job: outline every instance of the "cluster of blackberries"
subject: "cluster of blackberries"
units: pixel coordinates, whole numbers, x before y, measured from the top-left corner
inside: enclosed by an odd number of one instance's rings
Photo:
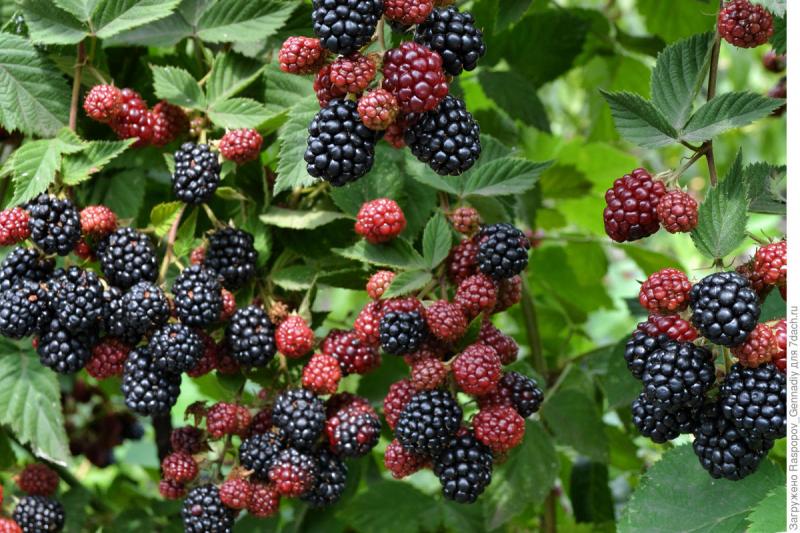
[[[715,478],[741,479],[752,473],[772,446],[774,440],[786,436],[786,351],[785,320],[773,324],[759,323],[760,305],[758,292],[747,278],[735,272],[722,272],[709,275],[692,286],[684,272],[669,268],[652,274],[640,287],[640,304],[651,313],[647,322],[640,323],[627,345],[624,356],[633,376],[642,381],[643,391],[632,405],[633,422],[641,434],[660,444],[684,434],[694,434],[694,449],[703,467]],[[772,284],[785,283],[785,241],[781,260],[769,261],[770,269],[760,265],[751,279]],[[737,359],[718,385],[715,358],[712,344],[729,350]],[[761,248],[756,257],[771,256],[778,244]],[[691,315],[688,321],[680,316],[684,312]],[[717,395],[708,394],[718,386]],[[698,343],[704,338],[709,344]]]
[[[479,126],[466,108],[464,101],[449,94],[448,78],[474,69],[486,50],[482,34],[471,13],[452,7],[434,7],[434,0],[313,0],[312,26],[317,38],[289,37],[278,54],[282,71],[297,74],[315,74],[314,89],[322,109],[311,122],[305,159],[309,174],[339,186],[355,181],[370,171],[374,162],[375,145],[382,136],[395,147],[409,146],[413,154],[439,174],[458,175],[472,167],[481,153]],[[368,53],[369,46],[376,40],[383,41],[382,17],[396,32],[413,34],[413,39],[385,52]],[[380,65],[382,80],[376,80]]]
[[[44,464],[38,463],[32,463],[24,467],[14,478],[19,489],[25,496],[20,497],[10,518],[0,516],[0,531],[11,533],[27,533],[58,532],[63,530],[65,523],[65,511],[61,503],[52,498],[58,488],[59,478],[57,473]],[[0,486],[0,504],[2,504],[3,496],[2,486]]]

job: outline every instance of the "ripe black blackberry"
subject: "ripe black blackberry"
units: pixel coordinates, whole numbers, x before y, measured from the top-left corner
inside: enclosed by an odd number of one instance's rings
[[[268,480],[269,475],[269,471],[279,453],[284,447],[277,434],[270,432],[253,435],[242,441],[239,451],[239,457],[241,465],[248,470],[252,471],[255,478],[262,480]]]
[[[302,499],[310,504],[314,507],[324,507],[329,506],[335,503],[341,498],[346,486],[348,469],[345,463],[338,457],[325,448],[322,448],[317,452],[316,457],[318,472],[311,489],[302,496]]]
[[[130,346],[136,346],[142,338],[143,334],[132,329],[128,326],[126,316],[127,312],[123,302],[124,295],[121,289],[111,286],[104,291],[103,300],[102,329],[109,335],[117,338]]]
[[[450,75],[457,76],[464,70],[471,71],[475,68],[479,59],[485,54],[486,50],[482,32],[476,27],[473,15],[469,12],[460,12],[455,6],[439,9],[434,9],[425,21],[418,25],[415,34],[415,41],[432,49],[442,56],[444,69]]]
[[[380,421],[374,413],[364,412],[357,409],[347,409],[337,415],[338,422],[329,434],[332,450],[339,455],[350,458],[362,457],[369,453],[376,445],[380,437],[381,425]]]
[[[189,142],[183,144],[174,154],[175,168],[172,178],[173,192],[180,201],[192,205],[204,203],[211,198],[219,185],[221,168],[217,154],[211,152],[209,146],[205,144],[196,144]]]
[[[373,165],[377,133],[364,125],[357,111],[357,103],[351,100],[333,99],[317,113],[308,128],[309,134],[304,159],[307,164],[307,170],[310,175],[328,181],[331,185],[339,187],[358,179],[370,171]]]
[[[381,346],[385,352],[396,355],[402,355],[411,353],[417,350],[427,335],[427,327],[424,319],[419,311],[406,312],[398,311],[393,311],[385,314],[380,321],[379,330]]]
[[[449,444],[451,439],[459,429],[463,415],[461,407],[451,394],[443,390],[434,390],[417,393],[409,400],[400,415],[395,428],[396,437],[406,450],[422,455],[428,456],[437,454]]]
[[[478,238],[479,244],[477,258],[478,268],[485,274],[496,280],[509,279],[522,272],[528,264],[528,252],[530,245],[528,238],[518,229],[509,223],[498,223],[496,224],[482,226]]]
[[[102,271],[109,283],[124,290],[129,288],[139,281],[155,282],[158,272],[155,251],[147,236],[132,228],[125,227],[115,230],[99,243],[96,254],[100,263]]]
[[[54,196],[44,193],[22,207],[30,213],[29,226],[31,233],[31,240],[37,244],[45,253],[66,256],[71,252],[81,237],[80,217],[75,205],[68,199],[60,199]]]
[[[53,276],[48,285],[50,296],[50,302],[52,311],[63,327],[72,332],[94,332],[101,324],[104,302],[103,296],[104,288],[98,276],[94,272],[80,268],[75,265],[64,270],[60,268]]]
[[[662,407],[673,412],[682,408],[699,407],[704,401],[706,392],[715,384],[716,376],[713,355],[708,349],[687,342],[669,342],[651,354],[646,363],[642,377],[645,397],[655,406]]]
[[[747,279],[735,272],[720,272],[707,276],[693,286],[690,295],[690,305],[693,312],[691,319],[694,326],[712,343],[730,347],[738,346],[744,343],[749,333],[756,327],[761,312],[757,293],[752,289]]]
[[[8,338],[19,339],[32,335],[39,329],[39,325],[46,323],[49,305],[49,298],[43,284],[22,278],[18,280],[11,289],[0,292],[0,334]]]
[[[521,374],[517,372],[512,371],[504,374],[498,385],[498,390],[507,395],[510,400],[511,406],[515,408],[522,417],[526,418],[538,411],[544,399],[544,393],[538,386],[537,382],[532,378]]]
[[[153,363],[153,356],[149,348],[145,346],[140,346],[130,352],[125,363],[121,388],[128,408],[142,415],[166,414],[175,403],[180,393],[180,387],[181,379],[180,375],[162,371],[156,368]]]
[[[634,377],[638,379],[642,379],[646,362],[653,353],[662,346],[669,342],[670,338],[666,335],[660,335],[656,337],[651,336],[641,331],[637,330],[632,334],[631,339],[627,342],[624,354],[625,359],[629,370]]]
[[[242,365],[258,367],[264,366],[271,361],[276,352],[275,331],[275,326],[270,320],[268,314],[260,307],[252,305],[237,310],[229,321],[226,330],[226,341],[233,357]]]
[[[178,323],[172,323],[164,326],[155,332],[150,339],[148,346],[151,353],[154,368],[170,373],[177,374],[188,371],[195,367],[203,354],[204,348],[203,343],[199,335],[186,325]]]
[[[786,436],[786,377],[773,363],[765,363],[756,368],[747,368],[737,363],[730,370],[721,386],[719,399],[722,413],[746,440],[779,439]]]
[[[280,433],[282,438],[289,444],[301,450],[308,450],[312,448],[323,431],[325,423],[325,410],[323,402],[311,392],[305,389],[289,389],[278,395],[273,406],[273,423]]]
[[[174,302],[177,315],[184,324],[195,327],[203,327],[213,324],[219,320],[222,303],[222,288],[219,281],[217,272],[206,268],[202,265],[192,265],[184,270],[176,279],[172,287],[172,292],[174,296]]]
[[[52,319],[43,327],[43,331],[38,340],[37,352],[42,364],[61,374],[72,374],[83,368],[91,357],[91,348],[95,340],[94,333],[74,333],[65,328],[57,319]]]
[[[6,291],[10,289],[18,279],[28,279],[32,281],[45,281],[49,279],[54,271],[55,261],[40,254],[37,250],[19,247],[15,247],[11,251],[5,258],[0,266],[0,291]]]
[[[320,40],[322,47],[337,54],[346,55],[356,51],[371,40],[372,36],[383,13],[384,4],[382,0],[313,0],[313,5],[312,19],[314,32]]]
[[[773,445],[773,440],[748,441],[738,433],[732,423],[722,415],[722,410],[718,403],[708,403],[701,411],[697,428],[694,432],[693,448],[700,461],[701,465],[715,478],[723,477],[730,480],[739,480],[754,472]]]
[[[24,533],[36,533],[57,532],[63,529],[65,521],[65,514],[63,506],[56,500],[43,496],[24,496],[18,502],[13,512],[12,517]]]
[[[205,257],[205,265],[215,270],[222,278],[222,285],[229,290],[235,290],[243,286],[254,276],[256,269],[257,252],[254,247],[254,239],[252,234],[235,228],[225,227],[210,235]]]
[[[127,329],[142,336],[151,332],[166,323],[170,315],[170,307],[166,295],[157,285],[146,281],[136,283],[122,298],[121,308],[124,312],[122,319]]]
[[[210,483],[193,488],[187,495],[183,503],[181,514],[183,522],[185,533],[232,533],[236,512],[224,505],[220,499],[218,488]]]
[[[441,483],[443,496],[459,503],[474,503],[491,482],[492,474],[493,453],[488,447],[478,441],[471,431],[458,436],[454,436],[447,440],[445,449],[434,457],[433,470]]]
[[[421,161],[428,164],[432,170],[442,175],[460,175],[474,165],[481,153],[480,128],[474,118],[467,110],[464,101],[448,94],[433,111],[425,112],[420,120],[406,129],[405,141],[415,156]]]
[[[649,438],[656,443],[663,443],[676,438],[681,434],[694,432],[697,424],[698,410],[693,408],[682,408],[672,412],[649,401],[643,393],[631,405],[633,423],[642,435]]]

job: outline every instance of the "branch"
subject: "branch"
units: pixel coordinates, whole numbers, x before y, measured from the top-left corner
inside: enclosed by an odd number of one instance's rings
[[[69,119],[69,127],[72,131],[76,131],[78,109],[79,105],[79,99],[81,84],[82,69],[86,61],[86,56],[84,43],[82,40],[78,45],[76,63],[74,67],[74,73],[71,100]]]
[[[157,447],[159,463],[171,452],[171,446],[170,439],[172,431],[172,423],[170,413],[153,415],[152,422],[155,432],[155,438]]]
[[[167,273],[171,261],[174,255],[174,243],[181,220],[181,219],[186,207],[184,204],[181,208],[167,235],[167,247],[165,253],[159,272],[159,283],[163,283]]]
[[[716,32],[714,45],[712,50],[712,54],[709,75],[707,93],[707,100],[713,99],[716,93],[719,64],[719,60],[721,45],[721,37],[718,31]],[[713,148],[713,141],[709,139],[704,145],[706,149],[705,155],[708,167],[711,185],[716,186],[718,181]],[[720,0],[720,9],[723,5],[723,0]]]

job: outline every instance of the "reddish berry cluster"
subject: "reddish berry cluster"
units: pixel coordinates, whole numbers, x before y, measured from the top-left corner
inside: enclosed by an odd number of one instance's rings
[[[243,128],[226,132],[219,142],[219,149],[221,154],[227,159],[233,161],[238,164],[242,164],[257,159],[261,149],[263,138],[256,130],[248,128]]]
[[[730,0],[723,6],[718,15],[717,26],[719,33],[725,40],[737,47],[744,48],[753,48],[766,43],[773,34],[773,16],[764,7],[749,0]]]

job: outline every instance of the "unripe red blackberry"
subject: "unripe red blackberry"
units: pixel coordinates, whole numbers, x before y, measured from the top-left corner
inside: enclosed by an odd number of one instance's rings
[[[501,377],[502,372],[500,358],[494,348],[480,343],[476,343],[469,346],[458,355],[451,365],[456,384],[464,392],[468,394],[481,395],[491,392],[497,385]]]
[[[383,139],[388,143],[395,148],[400,149],[406,147],[405,136],[406,130],[417,122],[421,118],[421,114],[417,114],[413,113],[407,114],[400,113],[394,122],[388,126],[384,133]]]
[[[425,312],[425,308],[420,300],[414,297],[397,297],[383,300],[381,310],[384,315],[390,312],[399,312],[408,313],[417,312],[424,316]]]
[[[391,284],[395,276],[394,272],[386,270],[379,270],[370,277],[366,286],[366,290],[371,299],[379,300]]]
[[[786,70],[787,63],[785,54],[780,55],[774,50],[770,50],[764,54],[762,58],[762,63],[767,70],[774,73],[780,73]]]
[[[223,157],[238,164],[241,164],[258,159],[262,144],[263,138],[255,129],[247,128],[242,128],[226,132],[219,142],[219,150]]]
[[[31,496],[50,496],[56,492],[60,480],[58,474],[46,465],[41,463],[33,463],[25,466],[16,479],[17,485],[21,491]]]
[[[650,275],[640,288],[639,301],[643,308],[653,313],[671,314],[681,312],[689,306],[689,295],[692,285],[685,273],[675,268],[666,268]]]
[[[190,257],[190,263],[193,265],[201,265],[204,263],[206,251],[206,247],[202,245],[192,250]]]
[[[332,100],[346,96],[346,92],[343,88],[333,85],[331,78],[331,64],[326,64],[319,69],[315,76],[313,84],[313,90],[314,90],[321,108],[325,108]]]
[[[361,341],[353,331],[332,330],[321,345],[322,352],[337,359],[344,375],[355,374],[364,374],[378,367],[381,360],[377,347],[368,345]]]
[[[514,339],[504,334],[494,326],[490,320],[483,320],[479,334],[479,341],[484,344],[490,346],[495,349],[503,365],[507,365],[513,363],[517,358],[519,350],[519,346]]]
[[[386,130],[395,120],[399,113],[399,104],[395,96],[387,90],[381,88],[377,88],[366,93],[359,98],[357,108],[358,113],[364,125],[373,130],[380,131]]]
[[[218,402],[209,409],[206,418],[206,426],[208,434],[214,438],[220,438],[226,435],[244,435],[247,430],[251,420],[251,416],[248,410],[243,406],[231,403],[223,402]]]
[[[178,452],[183,452],[191,455],[199,453],[205,448],[205,442],[203,436],[202,431],[193,426],[184,426],[173,430],[170,436],[170,443],[173,451]]]
[[[436,337],[445,342],[454,342],[461,338],[466,331],[468,324],[467,319],[460,305],[448,302],[445,300],[438,300],[426,309],[426,319],[429,331]]]
[[[515,447],[521,443],[525,433],[525,420],[510,406],[497,405],[480,410],[472,419],[473,430],[477,439],[497,453],[503,453]]]
[[[406,228],[406,218],[400,206],[393,200],[386,198],[379,198],[363,204],[359,210],[354,230],[372,244],[378,244],[390,241],[397,237]]]
[[[300,497],[313,487],[315,477],[318,473],[318,466],[315,460],[309,455],[292,448],[287,448],[279,453],[269,471],[269,477],[275,488],[280,495],[291,498]]]
[[[152,143],[156,146],[164,146],[189,131],[189,119],[183,109],[178,106],[169,103],[165,101],[161,101],[153,108],[152,113],[154,118]]]
[[[219,486],[219,496],[223,504],[232,509],[243,509],[247,507],[253,485],[247,479],[241,478],[233,478],[225,481]]]
[[[759,323],[753,331],[749,333],[744,343],[738,346],[731,348],[731,352],[738,360],[742,367],[755,368],[764,363],[772,361],[778,350],[778,345],[776,337],[772,329],[767,324]]]
[[[429,358],[418,360],[411,365],[411,381],[415,389],[420,391],[425,390],[433,390],[444,384],[448,374],[448,370],[442,361],[438,359]]]
[[[394,430],[398,420],[405,406],[417,391],[409,379],[403,379],[390,385],[389,389],[383,401],[383,414],[388,426]]]
[[[348,93],[359,94],[365,90],[374,78],[377,70],[375,62],[368,56],[356,52],[347,56],[341,56],[334,61],[330,67],[330,80],[333,86]]]
[[[777,345],[777,350],[773,357],[773,362],[778,369],[785,374],[786,373],[787,357],[787,327],[785,319],[781,319],[775,323],[772,327],[775,337]]]
[[[413,42],[405,42],[398,47],[387,51],[384,56],[383,71],[384,78],[382,87],[395,95],[403,113],[422,113],[435,109],[449,91],[443,68],[441,56],[424,46]]]
[[[150,144],[153,138],[155,120],[155,116],[148,108],[146,103],[137,92],[126,88],[120,92],[122,100],[119,110],[111,119],[110,126],[120,139],[138,138],[133,147],[141,147]]]
[[[497,288],[497,301],[492,313],[499,313],[506,310],[520,302],[522,297],[522,277],[518,275],[511,278],[503,279],[496,282]]]
[[[23,533],[23,531],[17,523],[17,522],[10,518],[0,517],[0,533]]]
[[[0,211],[0,246],[10,246],[21,242],[29,238],[31,233],[29,226],[30,215],[26,210],[20,207],[14,207]]]
[[[279,352],[290,358],[298,358],[303,356],[313,349],[314,343],[314,333],[303,318],[298,315],[291,315],[277,326],[275,333],[275,341]]]
[[[668,192],[660,199],[656,208],[657,217],[663,228],[670,233],[687,233],[692,231],[698,224],[698,205],[695,199],[687,193],[679,190],[673,190]]]
[[[173,452],[165,457],[161,464],[162,474],[165,479],[169,479],[179,483],[184,483],[189,482],[195,479],[199,473],[198,464],[191,455],[184,452]]]
[[[677,315],[665,315],[651,314],[646,322],[642,322],[638,324],[637,329],[642,332],[651,337],[657,337],[663,334],[675,341],[694,341],[698,336],[697,330],[687,321]]]
[[[131,349],[128,345],[113,337],[106,337],[92,348],[92,355],[85,367],[87,372],[93,377],[100,380],[115,376],[121,376],[123,371],[125,361]]]
[[[406,26],[412,26],[424,22],[433,9],[433,0],[384,0],[384,15],[388,20],[396,22]]]
[[[337,360],[333,356],[322,354],[314,354],[303,369],[302,380],[303,387],[317,394],[323,395],[335,393],[337,389],[342,376],[341,369]]]
[[[470,236],[478,230],[480,223],[480,216],[477,210],[471,207],[459,207],[448,216],[453,227],[458,232]]]
[[[267,518],[278,513],[280,501],[280,495],[276,487],[272,484],[258,483],[253,483],[251,487],[247,505],[248,513],[257,518]]]
[[[452,283],[458,285],[467,278],[478,273],[477,255],[479,247],[475,239],[465,239],[452,249],[447,260],[447,269],[448,277]]]
[[[247,436],[264,434],[270,431],[273,427],[272,414],[272,406],[267,406],[255,414],[252,419],[247,431]]]
[[[634,241],[656,233],[659,228],[659,222],[656,210],[658,202],[667,193],[663,182],[654,180],[645,169],[639,168],[616,180],[611,188],[605,193],[606,207],[603,214],[606,233],[616,242]]]
[[[83,105],[84,110],[89,118],[99,122],[109,122],[119,112],[122,105],[123,99],[120,89],[112,85],[96,85],[86,94]]]
[[[223,288],[221,291],[222,304],[220,314],[220,322],[226,322],[235,314],[237,307],[235,296],[228,290]]]
[[[338,411],[326,420],[325,432],[332,452],[342,457],[355,458],[364,456],[372,450],[379,440],[381,427],[380,421],[376,413],[371,408],[367,410],[360,408],[356,403]]]
[[[369,346],[378,346],[380,343],[380,332],[379,330],[382,313],[380,301],[371,301],[360,311],[354,322],[353,329],[355,333],[362,342]]]
[[[760,247],[755,254],[753,264],[753,271],[762,281],[765,285],[785,285],[787,274],[787,240],[783,240]]]
[[[468,277],[459,284],[453,302],[460,306],[469,320],[471,320],[478,316],[481,312],[491,313],[495,306],[497,299],[497,292],[495,283],[490,277],[484,274],[480,273]]]
[[[753,3],[749,0],[731,0],[724,4],[718,15],[717,22],[717,28],[720,35],[727,41],[737,47],[744,48],[752,48],[766,43],[773,34],[773,16],[763,6]]]
[[[451,352],[451,346],[443,343],[433,336],[427,336],[423,341],[417,350],[403,356],[405,362],[410,366],[419,361],[427,359],[436,359],[443,360],[447,359],[447,355]]]
[[[91,205],[82,209],[79,214],[82,234],[88,236],[99,239],[111,233],[117,229],[117,218],[115,213],[108,207],[104,205]]]
[[[187,491],[186,487],[183,483],[179,483],[168,479],[163,479],[159,481],[159,493],[165,500],[176,500],[181,499],[186,495]]]
[[[324,62],[326,57],[326,52],[322,47],[319,39],[300,36],[291,36],[285,40],[278,54],[278,58],[280,69],[284,72],[295,74],[312,74],[318,71]]]
[[[402,479],[422,469],[430,466],[430,459],[422,455],[418,455],[408,451],[394,438],[386,448],[384,454],[384,465],[391,473],[395,479]]]

